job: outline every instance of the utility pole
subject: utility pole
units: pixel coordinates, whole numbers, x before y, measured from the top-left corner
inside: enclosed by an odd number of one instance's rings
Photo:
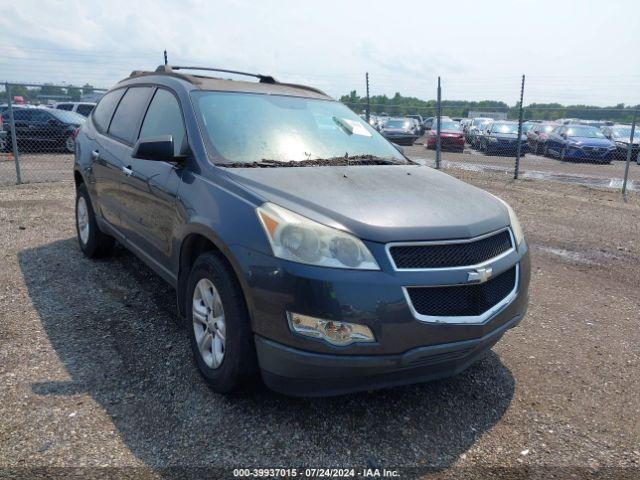
[[[517,147],[517,151],[515,163],[514,175],[514,179],[518,179],[519,173],[519,166],[521,154],[522,133],[523,113],[523,99],[525,80],[525,76],[523,73],[522,78],[521,89],[519,110],[518,133]]]
[[[366,110],[366,118],[367,124],[370,120],[370,104],[369,83],[369,75],[367,71],[366,74],[366,97],[367,101]]]
[[[164,65],[167,66],[168,64],[167,50],[165,48],[164,53]]]
[[[437,106],[436,115],[437,119],[436,134],[436,169],[441,169],[441,80],[438,76],[437,93]]]
[[[632,122],[630,139],[627,148],[627,152],[625,168],[623,184],[622,191],[624,197],[626,194],[628,178],[629,168],[633,147],[633,142],[634,142],[636,126],[638,110],[638,106],[636,105]]]

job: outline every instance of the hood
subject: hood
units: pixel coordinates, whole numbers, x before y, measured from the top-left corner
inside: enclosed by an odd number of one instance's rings
[[[236,168],[226,170],[231,179],[262,198],[326,225],[348,231],[363,239],[380,242],[469,238],[500,229],[509,224],[508,211],[496,198],[486,192],[429,167],[415,165],[358,166],[271,168]]]
[[[455,130],[448,130],[444,129],[442,130],[441,131],[441,135],[452,136],[462,136],[463,134],[463,132]],[[436,133],[435,133],[436,135],[438,134]]]
[[[605,138],[578,137],[570,137],[566,140],[569,142],[574,143],[579,145],[599,147],[610,147],[614,144],[611,141]]]

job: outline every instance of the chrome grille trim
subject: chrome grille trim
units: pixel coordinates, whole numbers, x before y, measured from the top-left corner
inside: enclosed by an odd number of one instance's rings
[[[486,322],[512,303],[517,296],[519,289],[520,279],[519,270],[520,266],[518,262],[515,266],[515,278],[514,287],[507,296],[495,305],[480,315],[474,316],[429,316],[418,313],[414,307],[408,292],[408,288],[436,288],[448,286],[461,286],[468,285],[468,283],[449,285],[425,286],[416,285],[402,287],[403,294],[413,316],[418,320],[427,323],[450,324],[482,324]]]
[[[483,267],[499,260],[511,254],[516,250],[514,237],[510,227],[507,227],[479,236],[467,239],[446,240],[426,241],[402,242],[392,242],[385,245],[386,254],[394,270],[394,271],[405,272],[447,271],[465,270]],[[461,266],[445,267],[417,268],[398,268],[391,253],[391,248],[401,246],[419,246],[442,245],[472,243],[498,234],[506,230],[509,232],[511,243],[511,248],[499,255],[477,264]]]

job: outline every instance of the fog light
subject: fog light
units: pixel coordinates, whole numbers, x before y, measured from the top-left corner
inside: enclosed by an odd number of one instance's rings
[[[343,346],[355,343],[370,342],[374,342],[375,338],[369,327],[358,324],[321,319],[295,313],[287,312],[288,321],[290,329],[294,332],[305,336],[322,339],[333,345]]]

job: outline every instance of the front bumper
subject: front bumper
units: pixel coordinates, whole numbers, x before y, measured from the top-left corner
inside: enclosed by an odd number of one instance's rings
[[[266,382],[276,390],[286,391],[278,384],[299,383],[301,396],[317,390],[317,394],[338,393],[362,389],[363,384],[353,378],[346,385],[342,384],[343,370],[348,370],[351,377],[366,377],[367,386],[375,379],[378,386],[415,382],[454,374],[470,365],[480,354],[498,340],[503,331],[519,322],[527,308],[530,265],[528,246],[524,241],[517,250],[490,263],[496,276],[518,264],[518,286],[514,299],[480,323],[451,323],[426,321],[416,318],[404,293],[404,287],[417,285],[428,286],[454,285],[467,283],[467,269],[423,271],[395,271],[387,256],[384,244],[365,242],[379,263],[381,271],[340,270],[311,266],[282,260],[242,247],[231,248],[242,269],[246,281],[245,294],[251,315],[261,369]],[[371,343],[358,343],[347,346],[333,346],[321,340],[293,334],[289,328],[286,312],[292,312],[324,319],[367,325],[377,340]],[[413,358],[431,357],[443,350],[465,350],[453,363],[441,361],[410,365]],[[321,393],[317,385],[305,387],[319,369],[326,372],[326,362],[335,364]],[[361,362],[366,368],[357,367]]]
[[[517,154],[517,142],[487,142],[485,151],[488,153],[505,154]],[[521,154],[529,152],[529,146],[527,142],[523,140],[521,144]]]
[[[615,153],[615,149],[607,149],[603,148],[599,151],[589,150],[584,150],[578,147],[567,147],[565,151],[564,159],[581,160],[590,161],[605,162],[610,161]]]
[[[339,395],[358,391],[379,389],[434,380],[455,375],[466,369],[485,354],[502,336],[509,329],[517,325],[524,316],[524,311],[484,336],[476,339],[424,347],[418,347],[398,355],[367,355],[353,356],[320,354],[292,348],[257,336],[255,342],[263,379],[268,387],[283,394],[306,397]]]
[[[403,135],[391,135],[382,133],[384,137],[391,142],[403,145],[412,145],[419,137],[416,135],[411,134]]]

